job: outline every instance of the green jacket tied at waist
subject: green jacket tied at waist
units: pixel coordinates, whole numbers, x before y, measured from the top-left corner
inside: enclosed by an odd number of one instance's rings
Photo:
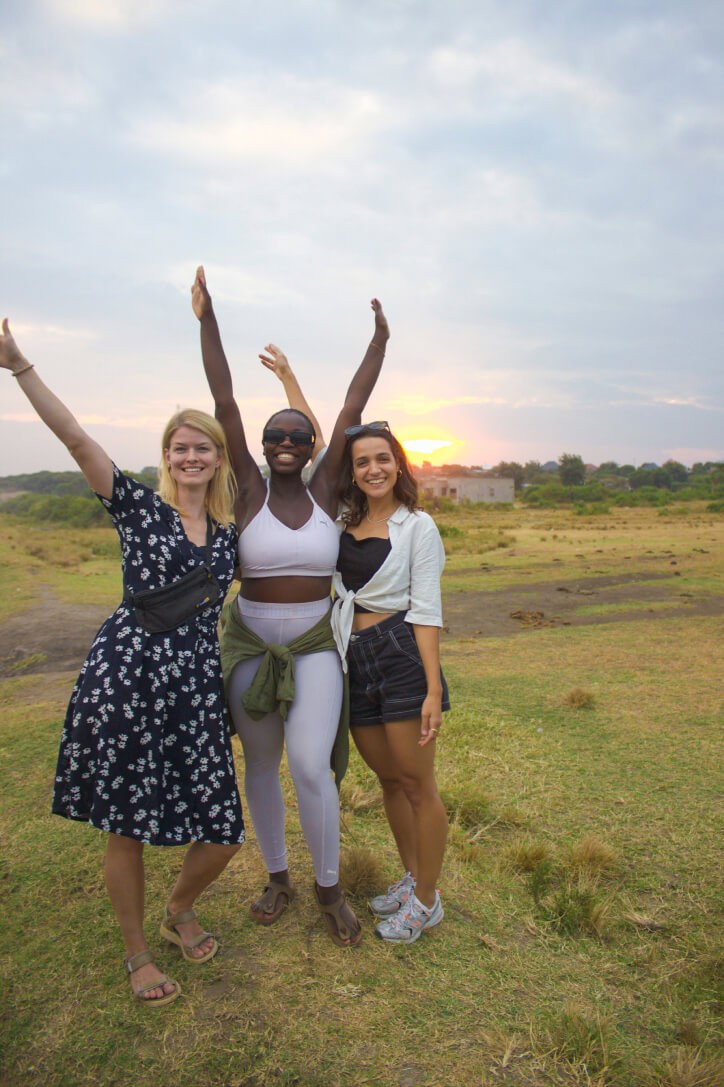
[[[325,615],[310,629],[287,645],[265,642],[243,623],[235,598],[224,606],[221,617],[221,659],[226,696],[229,703],[231,674],[235,666],[242,661],[261,655],[261,660],[251,685],[241,697],[242,706],[253,720],[258,720],[278,709],[282,720],[286,718],[295,693],[294,655],[299,655],[337,649],[331,628],[329,614]],[[331,757],[331,765],[338,789],[346,771],[349,755],[349,713],[348,682],[345,674],[343,697],[339,725]]]

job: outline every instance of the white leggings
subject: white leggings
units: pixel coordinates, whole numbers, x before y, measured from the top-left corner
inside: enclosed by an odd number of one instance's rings
[[[240,663],[233,669],[229,690],[229,709],[244,750],[246,799],[268,873],[281,872],[288,868],[285,838],[285,809],[278,772],[286,739],[288,763],[296,792],[301,826],[312,856],[318,885],[333,886],[339,879],[339,797],[330,769],[330,756],[338,728],[343,686],[341,663],[336,649],[295,657],[295,696],[284,723],[278,711],[256,721],[249,717],[240,702],[241,695],[249,688],[261,660],[259,656]],[[315,625],[330,608],[329,599],[297,604],[269,604],[237,598],[243,622],[267,643],[287,644]]]

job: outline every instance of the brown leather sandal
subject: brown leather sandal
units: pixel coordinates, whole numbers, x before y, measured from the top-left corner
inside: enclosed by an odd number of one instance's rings
[[[134,997],[143,1004],[150,1007],[158,1007],[166,1005],[176,1000],[181,994],[180,985],[162,973],[158,980],[152,984],[138,990],[134,989],[131,982],[131,986]],[[143,966],[154,961],[154,956],[148,948],[123,960],[126,972],[130,975]],[[173,992],[154,998],[146,998],[145,994],[155,989],[162,988],[167,982],[175,986]]]
[[[164,917],[159,929],[160,933],[165,939],[179,947],[185,960],[193,965],[200,965],[208,961],[215,956],[219,949],[219,944],[211,933],[203,932],[185,944],[175,929],[176,925],[196,920],[196,914],[193,909],[170,915],[167,908],[164,908]],[[208,939],[213,939],[213,946],[209,951],[200,956],[195,956],[190,952]]]
[[[249,913],[258,924],[267,925],[273,924],[287,908],[290,903],[297,894],[296,890],[292,885],[270,880],[259,899],[251,905]]]
[[[321,901],[318,886],[315,881],[314,888],[316,897],[331,939],[338,946],[348,948],[357,946],[362,938],[362,931],[358,922],[356,933],[344,918],[342,911],[346,904],[345,894],[341,891],[334,903],[326,904]],[[357,918],[349,906],[348,908],[357,922]]]

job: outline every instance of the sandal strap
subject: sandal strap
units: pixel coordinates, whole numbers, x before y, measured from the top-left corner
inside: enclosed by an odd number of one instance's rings
[[[175,988],[177,987],[175,982],[169,979],[165,974],[161,974],[156,982],[142,989],[134,990],[135,994],[140,998],[144,997],[146,993],[158,988],[162,988],[167,983],[173,984]]]
[[[285,884],[271,879],[253,907],[258,908],[263,903],[270,906],[269,913],[276,906],[277,898],[281,895],[285,897],[288,904],[295,895],[295,889],[289,884]]]
[[[353,939],[356,934],[342,916],[342,910],[346,904],[346,898],[343,891],[336,900],[330,904],[323,904],[319,898],[317,893],[319,907],[321,912],[330,916],[334,921],[337,928],[338,935],[343,939]]]
[[[201,934],[184,943],[184,947],[192,950],[199,946],[202,943],[210,938],[214,938],[212,934],[208,932],[201,932]]]
[[[193,908],[173,915],[169,914],[167,910],[165,913],[165,921],[168,926],[174,927],[179,924],[190,922],[196,920],[196,914]]]
[[[153,953],[148,949],[139,952],[134,955],[124,959],[124,964],[126,971],[130,974],[141,968],[143,966],[154,961]],[[152,985],[150,988],[156,987]]]

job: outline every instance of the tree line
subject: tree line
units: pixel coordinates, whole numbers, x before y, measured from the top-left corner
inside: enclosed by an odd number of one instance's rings
[[[501,462],[492,469],[493,474],[514,478],[516,494],[524,502],[531,505],[594,504],[599,506],[666,505],[675,497],[679,500],[707,500],[712,511],[724,508],[724,462],[697,462],[690,469],[675,460],[666,461],[662,466],[650,465],[635,466],[608,460],[593,470],[587,470],[581,455],[565,453],[560,456],[556,470],[548,471],[538,462],[530,461],[523,465],[516,462]]]
[[[516,498],[531,506],[577,505],[582,508],[641,505],[666,505],[674,498],[682,501],[698,499],[708,501],[710,511],[724,510],[724,462],[699,462],[689,468],[671,459],[661,466],[620,464],[614,461],[605,462],[592,471],[587,471],[581,455],[565,453],[560,456],[555,470],[545,469],[540,462],[531,460],[523,464],[513,461],[502,461],[489,470],[490,475],[514,479]],[[23,492],[0,503],[0,511],[37,523],[61,523],[76,527],[108,524],[106,511],[91,493],[81,473],[76,471],[56,472],[41,472],[0,477],[0,493]],[[147,467],[128,474],[154,489],[159,481],[156,467]],[[468,469],[455,465],[441,467],[440,472]]]
[[[93,497],[81,471],[74,470],[59,472],[44,471],[0,477],[0,492],[24,492],[60,496]],[[124,470],[127,474],[149,486],[155,488],[158,483],[158,469],[154,467],[145,467],[139,471]]]
[[[56,472],[42,471],[41,472],[0,477],[0,498],[3,493],[22,492],[0,502],[0,511],[37,524],[55,523],[77,528],[106,525],[110,523],[107,512],[90,490],[82,474],[77,471]],[[154,489],[158,483],[157,468],[147,467],[138,472],[126,473]]]
[[[490,470],[491,474],[514,479],[516,491],[531,485],[544,485],[553,481],[568,486],[580,486],[590,482],[599,482],[613,490],[635,490],[645,486],[675,490],[688,484],[711,483],[721,479],[724,472],[724,462],[697,462],[690,469],[678,461],[668,460],[662,466],[625,464],[621,465],[614,461],[606,461],[588,473],[581,455],[564,453],[560,456],[556,471],[545,470],[539,461],[529,461],[523,464],[513,461],[501,461]]]

